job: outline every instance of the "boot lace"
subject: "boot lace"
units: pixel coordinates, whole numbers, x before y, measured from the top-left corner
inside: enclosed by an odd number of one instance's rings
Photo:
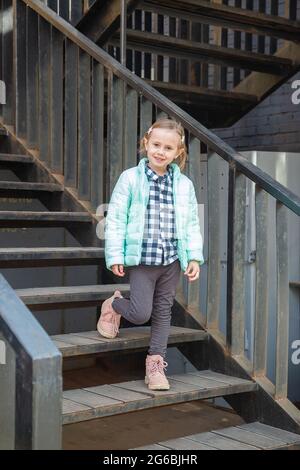
[[[118,334],[119,332],[119,325],[118,316],[114,313],[113,313],[110,318],[110,321],[113,327],[113,329],[114,333]]]
[[[164,369],[167,368],[168,364],[168,363],[162,360],[155,360],[157,361],[153,361],[150,365],[149,372],[150,375],[153,375],[157,373],[157,372],[163,375],[164,375]]]

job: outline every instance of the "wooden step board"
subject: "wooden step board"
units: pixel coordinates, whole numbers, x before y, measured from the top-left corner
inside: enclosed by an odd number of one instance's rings
[[[10,248],[0,249],[0,268],[17,268],[43,266],[65,266],[89,264],[90,265],[98,264],[104,257],[104,248],[88,247],[57,247],[52,248]]]
[[[165,441],[131,450],[165,450],[169,449],[176,450],[269,450],[286,449],[300,445],[300,435],[293,433],[257,422],[246,424],[187,436],[180,438]]]
[[[118,414],[177,403],[247,392],[256,390],[257,386],[254,382],[224,375],[208,370],[198,372],[168,376],[171,387],[169,391],[152,391],[148,389],[143,380],[124,382],[111,385],[103,385],[81,389],[74,390],[70,390],[63,392],[63,424],[73,423]]]
[[[156,12],[172,16],[178,16],[183,19],[196,20],[200,23],[222,26],[237,30],[266,35],[293,41],[299,41],[300,33],[300,22],[276,16],[249,10],[220,4],[216,2],[208,2],[205,0],[144,0],[139,4],[139,8],[150,12]]]
[[[56,193],[63,192],[63,188],[61,185],[52,183],[40,183],[12,181],[0,181],[0,197],[8,195],[15,198],[22,197],[28,197],[35,198],[39,197],[39,193]]]
[[[300,286],[300,281],[290,281],[289,284],[292,288],[293,287],[299,288]]]
[[[292,60],[265,54],[218,46],[196,42],[185,39],[174,38],[174,37],[142,31],[132,30],[127,30],[127,47],[139,51],[160,54],[178,58],[230,66],[234,67],[277,75],[287,75],[292,72],[294,65]],[[116,46],[120,45],[120,37],[117,33],[113,38],[109,40],[109,44]]]
[[[155,81],[147,79],[146,82],[171,99],[190,103],[198,106],[203,105],[211,107],[217,107],[221,108],[225,105],[229,105],[238,107],[256,104],[258,103],[258,99],[256,95],[244,93],[239,93],[215,89],[212,89],[195,86],[186,85],[186,84],[169,83],[161,81]]]
[[[195,86],[191,86],[184,84],[170,83],[145,79],[145,82],[164,95],[208,128],[212,128],[225,127],[231,125],[243,114],[258,104],[258,98],[254,95],[201,87]]]
[[[129,293],[129,284],[108,284],[104,285],[69,286],[61,287],[53,287],[37,288],[19,289],[15,290],[16,293],[27,306],[35,310],[42,310],[51,309],[59,307],[66,307],[99,305],[104,300],[113,295],[115,290],[120,290],[124,296]]]
[[[14,154],[0,153],[0,163],[3,162],[18,163],[31,164],[33,163],[33,159],[30,155]]]
[[[134,327],[132,328],[121,328],[118,337],[114,339],[106,339],[100,336],[97,331],[92,331],[70,334],[52,336],[51,338],[64,357],[68,357],[89,354],[96,354],[104,352],[119,350],[131,350],[139,348],[147,348],[149,344],[150,332],[151,327]],[[179,344],[197,341],[203,341],[207,339],[208,335],[205,331],[178,327],[172,326],[168,342],[169,345]]]
[[[8,227],[12,228],[21,227],[52,227],[65,226],[73,223],[88,223],[92,222],[92,218],[87,212],[50,212],[46,211],[42,212],[36,211],[32,212],[24,211],[0,211],[0,227]]]

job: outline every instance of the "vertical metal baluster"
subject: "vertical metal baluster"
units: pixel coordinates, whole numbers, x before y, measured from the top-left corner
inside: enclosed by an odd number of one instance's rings
[[[49,23],[41,17],[39,17],[39,146],[40,158],[48,164],[50,164],[50,83],[49,79],[50,73],[50,61],[51,27]]]
[[[229,165],[228,188],[228,217],[227,230],[228,228],[227,237],[227,284],[226,307],[226,345],[230,350],[232,346],[232,324],[233,302],[233,291],[234,269],[234,227],[235,217],[234,219],[235,211],[235,190],[236,170],[235,166]]]
[[[103,65],[93,60],[92,85],[92,123],[91,146],[91,200],[92,208],[96,210],[99,205],[105,203],[104,196],[104,187],[105,183],[104,172],[105,169],[104,164],[104,70]]]
[[[26,138],[26,133],[27,129],[26,122],[26,89],[27,85],[26,80],[26,7],[25,3],[14,0],[13,3],[14,25],[14,57],[15,79],[15,101],[14,99],[15,107],[14,111],[15,117],[15,132],[17,137]]]
[[[31,8],[27,8],[27,37],[26,44],[27,52],[26,56],[27,64],[26,68],[27,82],[26,90],[27,94],[26,100],[27,104],[26,112],[27,128],[27,145],[30,147],[37,147],[38,143],[38,91],[39,83],[38,38],[38,16]]]
[[[254,375],[266,375],[267,361],[268,316],[269,277],[268,268],[268,194],[256,185],[255,210],[256,236],[256,276],[255,299],[254,339],[253,369]]]
[[[189,146],[189,157],[188,176],[193,182],[197,200],[198,206],[200,203],[200,190],[201,168],[201,144],[199,140],[191,136],[190,135]],[[192,307],[199,309],[200,299],[200,286],[201,272],[199,280],[191,282],[187,281],[188,289],[188,293],[187,304]]]
[[[275,399],[287,398],[288,380],[288,355],[289,333],[289,284],[288,261],[288,227],[287,208],[282,204],[277,201],[276,204],[276,245],[277,275],[277,311],[276,334],[276,374]]]
[[[124,105],[125,83],[120,79],[113,75],[114,74],[109,70],[108,77],[108,123],[107,156],[107,166],[108,170],[107,175],[107,200],[109,200],[113,189],[120,175],[124,168],[123,165],[124,141]]]
[[[77,46],[67,39],[65,41],[65,70],[64,119],[64,169],[65,185],[75,188],[77,187],[77,90],[78,50]]]
[[[227,277],[228,281],[227,286],[227,291],[229,296],[227,314],[227,345],[231,347],[231,353],[234,355],[244,355],[245,317],[245,247],[246,225],[246,176],[241,173],[236,173],[232,170],[232,175],[228,178],[232,181],[229,185],[229,191],[233,190],[234,205],[233,210],[229,208],[229,215],[228,220],[230,223],[230,230],[233,235],[229,237],[228,244],[228,251],[229,257]],[[233,215],[233,221],[231,222],[231,212]],[[230,288],[232,293],[232,297],[230,300]],[[229,201],[233,200],[229,194]],[[233,264],[230,263],[233,258]],[[232,278],[232,286],[230,283]],[[232,270],[232,275],[229,271]],[[231,326],[231,331],[228,330]]]
[[[90,187],[90,178],[91,174],[90,169],[91,160],[90,153],[90,134],[91,126],[90,122],[91,110],[91,61],[90,56],[83,51],[79,50],[78,77],[78,195],[79,199],[89,201],[91,196]]]
[[[220,157],[208,148],[208,267],[207,320],[207,327],[215,329],[218,329],[219,325],[219,312],[220,304],[221,282],[221,262],[219,237],[220,235],[220,215],[219,192],[219,171]]]
[[[14,75],[13,70],[13,19],[12,0],[2,0],[3,15],[2,20],[3,26],[3,30],[7,32],[3,34],[2,45],[2,67],[3,65],[2,74],[3,80],[5,84],[6,88],[6,103],[3,107],[3,120],[5,124],[15,126],[13,109],[14,107],[15,92],[13,84],[13,79]]]
[[[126,43],[127,15],[127,5],[126,0],[120,0],[120,8],[121,12],[120,25],[120,51],[121,59],[120,61],[122,65],[126,66]]]
[[[51,127],[50,150],[50,155],[51,167],[54,172],[62,174],[63,172],[63,84],[64,76],[63,78],[64,40],[64,36],[59,31],[52,27],[51,50],[51,94],[50,111]]]

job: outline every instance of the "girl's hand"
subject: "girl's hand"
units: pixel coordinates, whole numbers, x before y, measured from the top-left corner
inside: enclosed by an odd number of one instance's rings
[[[123,277],[125,274],[124,270],[124,266],[121,264],[114,264],[116,265],[112,265],[112,267],[111,267],[114,274],[120,277]]]
[[[189,282],[195,281],[195,280],[199,279],[200,273],[200,267],[198,262],[196,261],[190,261],[186,270],[183,275],[187,275],[189,280]]]

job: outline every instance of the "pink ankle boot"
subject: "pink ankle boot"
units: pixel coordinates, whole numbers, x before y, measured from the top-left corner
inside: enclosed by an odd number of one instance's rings
[[[146,371],[145,382],[150,390],[169,390],[170,386],[166,376],[165,377],[164,368],[166,368],[168,364],[164,360],[162,356],[158,355],[148,355],[146,359]]]
[[[115,338],[118,335],[121,317],[112,307],[112,303],[115,298],[123,298],[119,290],[116,290],[112,296],[103,302],[101,309],[101,314],[97,326],[98,331],[103,337],[111,339]]]

